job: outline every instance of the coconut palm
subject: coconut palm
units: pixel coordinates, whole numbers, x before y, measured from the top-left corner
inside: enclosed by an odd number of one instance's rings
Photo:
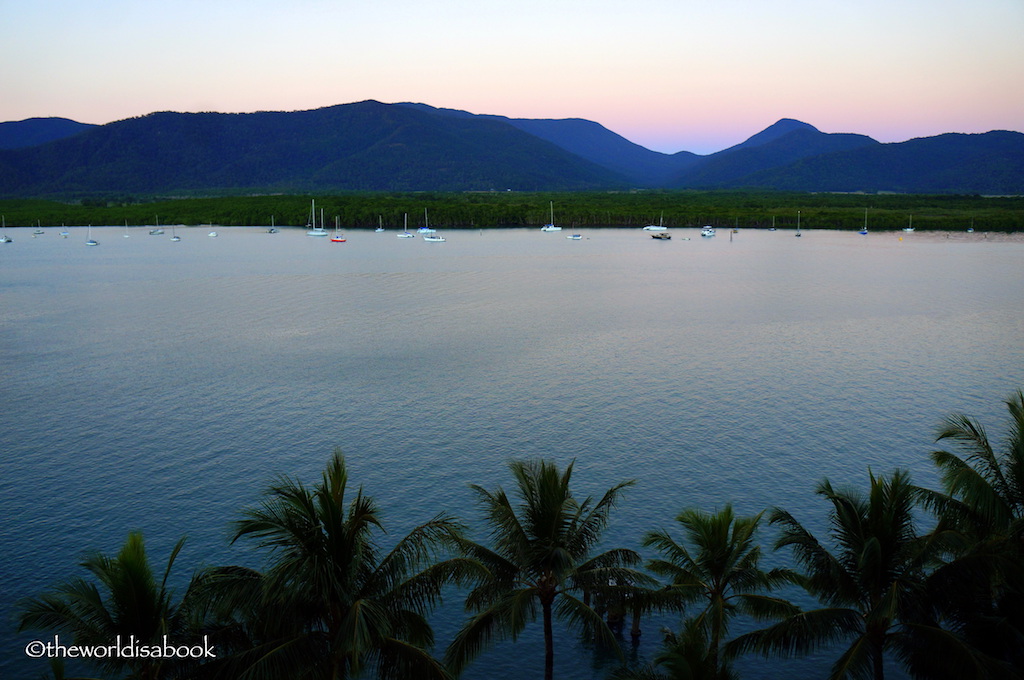
[[[721,648],[727,634],[730,620],[740,613],[761,621],[795,614],[798,609],[784,599],[769,596],[765,593],[793,579],[786,570],[763,571],[760,567],[761,549],[755,542],[755,536],[763,513],[748,517],[735,517],[731,504],[712,514],[693,509],[684,510],[676,518],[691,549],[676,540],[665,530],[650,532],[644,537],[643,546],[657,549],[661,556],[647,562],[649,571],[671,580],[663,594],[683,606],[698,604],[701,608],[681,635],[669,639],[677,647],[694,633],[685,633],[696,625],[702,632],[701,640],[706,641],[708,652],[707,660],[714,672],[724,677],[728,676],[727,664],[721,658]]]
[[[466,562],[458,559],[439,560],[440,550],[462,530],[459,524],[444,514],[416,527],[385,553],[376,535],[384,532],[380,511],[375,502],[360,489],[349,495],[348,476],[343,456],[336,450],[322,475],[322,481],[311,488],[287,477],[271,488],[260,506],[249,510],[235,525],[235,540],[250,536],[270,552],[270,567],[263,573],[239,567],[217,570],[210,574],[210,584],[222,609],[232,609],[242,621],[252,649],[224,662],[223,675],[234,678],[350,678],[370,673],[379,678],[446,679],[446,669],[428,653],[435,639],[426,615],[439,600],[443,586],[457,579]]]
[[[640,556],[633,550],[615,549],[593,554],[621,492],[633,482],[623,482],[607,490],[596,503],[591,496],[579,501],[570,490],[573,462],[562,473],[552,461],[513,461],[509,467],[517,483],[515,502],[500,488],[493,492],[472,485],[484,510],[493,548],[467,540],[461,541],[464,554],[480,565],[484,573],[467,596],[466,607],[474,614],[457,635],[446,652],[446,661],[457,674],[493,637],[516,639],[530,621],[536,620],[538,607],[542,618],[545,649],[545,680],[552,680],[554,655],[553,620],[556,616],[573,626],[590,632],[614,646],[614,637],[601,617],[588,605],[588,595],[620,600],[630,587],[650,580],[632,568],[640,562]]]
[[[680,634],[666,629],[662,649],[652,661],[638,668],[621,668],[612,673],[609,680],[734,680],[738,677],[727,664],[720,664],[717,658],[717,650],[713,650],[710,644],[705,623],[698,617],[686,619]]]
[[[984,663],[958,636],[938,626],[928,602],[926,584],[928,571],[945,551],[948,535],[942,523],[931,533],[919,536],[915,523],[916,490],[905,471],[897,471],[887,478],[870,475],[870,488],[866,497],[849,490],[835,490],[826,479],[816,491],[832,504],[829,520],[836,551],[831,552],[789,513],[776,508],[770,520],[782,530],[776,548],[790,547],[803,570],[802,585],[826,606],[796,614],[768,628],[745,635],[730,644],[732,652],[755,650],[767,654],[797,655],[842,642],[846,647],[832,668],[829,678],[884,678],[886,655],[902,662],[915,675],[935,670],[934,659],[941,659],[944,670],[961,678],[982,676]]]
[[[965,546],[952,561],[936,573],[934,593],[941,610],[965,636],[990,653],[1024,666],[1024,557],[1024,396],[1019,389],[1005,402],[1009,413],[1007,432],[1001,451],[996,450],[982,425],[976,419],[960,414],[947,417],[938,433],[937,442],[951,442],[959,454],[944,450],[935,451],[930,456],[940,470],[944,494],[924,491],[928,503],[965,534]]]
[[[20,604],[19,630],[38,629],[70,634],[77,646],[106,646],[116,643],[118,635],[126,646],[133,635],[139,645],[162,645],[165,637],[176,646],[195,642],[196,630],[190,607],[195,598],[194,578],[180,600],[175,601],[173,593],[168,586],[168,578],[185,539],[179,540],[172,550],[161,580],[156,582],[147,554],[142,533],[132,532],[115,558],[98,553],[89,556],[81,565],[99,582],[77,578],[56,587],[54,591],[26,601]],[[105,672],[128,673],[129,677],[147,680],[175,677],[187,662],[170,658],[135,658],[112,655],[96,662]]]

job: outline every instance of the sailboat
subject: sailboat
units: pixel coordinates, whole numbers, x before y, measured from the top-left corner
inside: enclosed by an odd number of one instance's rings
[[[382,220],[382,216],[379,216],[379,226],[375,230],[376,233],[381,233],[385,231],[383,227]]]
[[[321,226],[317,228],[316,222],[315,199],[312,199],[311,210],[311,221],[310,226],[312,227],[310,231],[307,231],[307,236],[320,237],[328,236],[328,232],[323,228],[323,219],[321,219]]]
[[[268,228],[267,233],[273,234],[278,233],[278,231],[275,226],[274,221],[274,217],[272,214],[271,221],[271,226]]]
[[[424,226],[419,228],[417,232],[426,234],[435,232],[435,230],[430,228],[428,222],[427,210],[425,207],[424,212]]]
[[[59,234],[62,238],[66,238],[70,235],[65,226],[65,225],[62,224],[62,230]]]
[[[553,200],[550,204],[550,222],[542,227],[540,231],[549,232],[561,231],[561,227],[555,226],[553,218]]]
[[[6,235],[6,227],[5,216],[0,216],[0,223],[2,231],[0,234],[0,243],[9,243],[14,240],[10,238]]]
[[[798,215],[797,222],[796,232],[794,235],[797,237],[801,237],[802,235],[800,228],[800,211],[798,211]]]
[[[420,233],[424,233],[424,242],[445,242],[444,237],[436,234],[436,230],[429,228],[427,221],[427,210],[424,208],[424,215],[425,223],[424,227],[420,229]]]
[[[130,238],[130,235],[128,229],[127,219],[125,219],[125,231],[123,235],[123,238]]]
[[[100,244],[91,237],[91,223],[88,227],[87,240],[85,243],[86,246],[97,246]]]
[[[181,239],[181,237],[177,236],[175,232],[175,227],[172,223],[172,236],[170,240],[173,242],[179,242]]]
[[[645,231],[661,232],[667,230],[667,228],[663,226],[663,211],[659,220],[659,225],[648,225],[643,227],[644,232]]]
[[[409,213],[406,213],[406,227],[398,236],[399,239],[415,239],[416,237],[415,233],[409,233]]]
[[[907,227],[903,228],[903,232],[905,232],[909,233],[914,232],[915,229],[912,225],[912,214],[909,219],[909,223]]]
[[[864,225],[863,227],[859,232],[860,235],[868,235],[867,222],[868,209],[865,209]]]
[[[164,234],[164,230],[159,227],[159,219],[156,215],[156,221],[155,228],[148,231],[149,235],[160,235]]]
[[[336,216],[336,226],[334,235],[330,238],[331,242],[335,242],[337,243],[344,242],[347,240],[343,235],[340,230],[340,216]]]

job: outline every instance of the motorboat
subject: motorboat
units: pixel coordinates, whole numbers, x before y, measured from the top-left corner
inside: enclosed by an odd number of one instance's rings
[[[671,240],[671,235],[666,232],[657,232],[651,234],[651,238],[658,240]]]
[[[709,225],[702,228],[701,235],[703,237],[714,237],[716,234],[716,230],[711,226]]]

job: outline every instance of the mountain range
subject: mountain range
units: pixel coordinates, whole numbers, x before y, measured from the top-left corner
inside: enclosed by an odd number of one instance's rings
[[[62,118],[39,118],[0,124],[0,197],[50,197],[370,191],[421,191],[691,189],[747,189],[828,192],[900,192],[913,193],[1024,194],[1024,133],[1005,131],[971,134],[953,133],[895,143],[881,143],[865,135],[824,133],[806,123],[784,118],[738,145],[710,155],[658,153],[633,143],[593,121],[578,119],[516,119],[408,103],[394,104],[366,101],[305,111],[238,114],[161,112],[101,125],[88,125]]]

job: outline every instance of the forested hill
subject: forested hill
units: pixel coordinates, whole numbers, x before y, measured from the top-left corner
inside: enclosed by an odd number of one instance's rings
[[[786,118],[731,148],[704,157],[686,152],[663,154],[643,148],[592,121],[515,119],[412,104],[389,104],[368,101],[307,111],[240,114],[162,112],[93,127],[62,119],[41,119],[0,124],[0,197],[75,197],[112,195],[206,195],[362,191],[574,191],[639,188],[998,194],[1024,194],[1024,133],[1000,131],[977,135],[950,134],[885,145],[861,134],[825,134],[808,124]]]

